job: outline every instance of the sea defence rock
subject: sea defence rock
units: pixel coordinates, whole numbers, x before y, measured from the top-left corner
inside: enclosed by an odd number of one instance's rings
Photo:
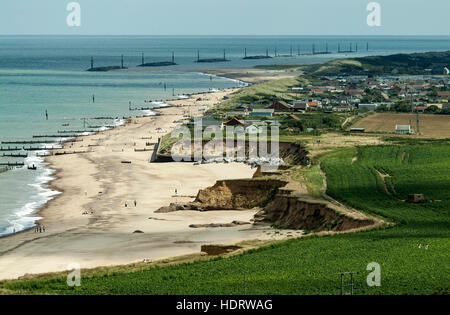
[[[193,224],[189,225],[189,227],[194,228],[211,228],[228,227],[232,227],[246,225],[252,224],[250,222],[238,221],[234,221],[230,223],[219,223],[201,224]]]
[[[117,70],[126,69],[119,66],[106,66],[102,67],[93,67],[86,70],[86,71],[91,72],[106,72],[114,70]]]
[[[203,252],[210,256],[220,255],[230,253],[237,250],[241,249],[241,247],[237,246],[232,246],[212,245],[204,245],[202,246],[201,247],[201,252]]]

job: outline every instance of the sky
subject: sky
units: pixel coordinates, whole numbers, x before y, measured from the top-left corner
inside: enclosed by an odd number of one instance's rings
[[[0,35],[46,34],[111,35],[450,35],[450,0],[377,0],[381,9],[381,25],[370,27],[367,23],[367,5],[373,0],[7,0],[1,0],[0,5]],[[66,21],[69,12],[65,7],[71,2],[78,2],[80,6],[81,27],[69,27]]]

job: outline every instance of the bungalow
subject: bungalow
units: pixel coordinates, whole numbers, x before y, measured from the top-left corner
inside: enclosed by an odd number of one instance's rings
[[[317,110],[319,107],[319,102],[317,101],[309,100],[308,103],[308,108],[311,110]]]
[[[450,97],[450,91],[438,91],[437,94],[439,97]]]
[[[360,109],[366,109],[370,111],[372,111],[376,110],[379,106],[379,104],[375,103],[371,104],[359,104],[358,107]]]
[[[450,74],[450,70],[446,67],[442,66],[441,67],[437,67],[432,69],[431,73],[434,75],[448,75]]]
[[[292,111],[293,109],[293,107],[289,104],[284,101],[276,101],[267,107],[267,109],[273,109],[279,111]]]
[[[331,109],[335,112],[348,112],[352,111],[352,107],[346,106],[336,106]]]
[[[257,134],[261,133],[261,128],[262,130],[261,126],[258,126],[254,124],[250,125],[245,128],[245,132],[248,134]]]
[[[272,117],[274,113],[274,109],[253,109],[251,116],[259,116],[268,117]]]
[[[244,122],[243,121],[238,119],[237,117],[233,117],[233,118],[227,121],[222,122],[223,126],[231,126],[244,125]]]
[[[352,96],[361,96],[365,94],[361,89],[346,89],[344,93],[345,95]]]
[[[191,119],[191,121],[187,124],[190,125],[196,125],[201,124],[201,125],[203,129],[210,126],[216,126],[221,127],[222,123],[222,122],[219,121],[210,117],[202,117],[204,118]]]
[[[409,125],[396,125],[395,130],[397,135],[398,134],[410,134],[412,133],[411,126]]]
[[[293,110],[297,112],[302,111],[307,111],[309,106],[308,107],[308,103],[303,101],[296,101],[298,102],[294,102],[293,108],[295,109]]]
[[[311,93],[325,93],[329,91],[329,89],[325,88],[313,88],[312,90],[311,88]]]
[[[249,116],[249,114],[248,110],[244,110],[246,111],[230,111],[226,112],[225,116],[227,117],[242,116]]]

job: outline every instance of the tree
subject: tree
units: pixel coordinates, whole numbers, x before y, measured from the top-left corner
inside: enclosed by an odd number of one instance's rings
[[[439,112],[439,108],[437,106],[433,105],[431,106],[430,106],[426,109],[425,110],[426,113],[435,113]]]

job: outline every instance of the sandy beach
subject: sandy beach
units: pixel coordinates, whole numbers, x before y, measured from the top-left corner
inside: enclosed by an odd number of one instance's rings
[[[161,214],[154,211],[173,202],[190,202],[200,189],[213,185],[219,179],[249,178],[255,171],[245,164],[209,164],[195,166],[191,163],[148,163],[153,151],[135,152],[146,147],[147,142],[155,143],[163,135],[177,126],[173,121],[181,119],[187,110],[194,116],[201,116],[199,109],[206,109],[218,103],[224,96],[236,91],[232,89],[212,93],[194,95],[188,99],[170,102],[171,107],[159,109],[160,116],[132,119],[125,125],[93,135],[81,137],[83,141],[65,145],[61,151],[89,151],[85,153],[46,157],[51,168],[56,170],[55,179],[51,183],[52,188],[63,193],[45,205],[38,214],[43,218],[39,223],[47,228],[45,233],[38,233],[33,229],[0,239],[0,279],[10,279],[29,274],[64,271],[70,263],[77,263],[83,268],[124,264],[147,259],[158,259],[199,252],[202,244],[227,244],[245,240],[271,238],[264,230],[251,228],[251,225],[225,228],[189,228],[190,224],[229,223],[234,220],[249,221],[256,211],[210,211],[206,212],[182,211]],[[175,196],[175,188],[180,196]],[[122,164],[128,160],[131,164]],[[138,230],[144,233],[133,233]]]

